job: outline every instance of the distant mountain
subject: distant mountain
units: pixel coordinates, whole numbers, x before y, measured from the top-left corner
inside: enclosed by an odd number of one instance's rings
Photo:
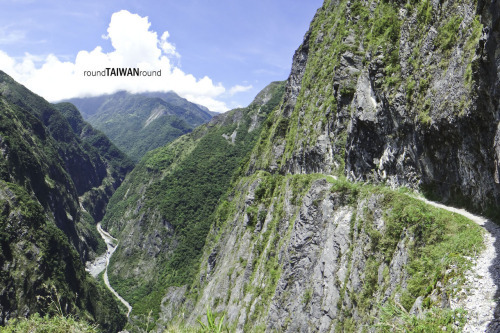
[[[19,316],[26,316],[37,312],[43,314],[57,311],[50,304],[58,304],[64,313],[86,318],[99,324],[105,331],[115,332],[125,325],[125,317],[121,315],[116,303],[108,291],[98,286],[84,270],[83,262],[106,249],[95,228],[96,220],[102,218],[109,198],[133,166],[132,162],[102,134],[83,121],[74,106],[67,104],[53,105],[31,92],[4,73],[0,71],[0,263],[3,268],[0,277],[0,324]]]
[[[191,131],[196,127],[209,121],[214,114],[202,106],[192,103],[172,92],[163,93],[159,92],[133,94],[122,91],[114,94],[87,98],[76,98],[67,100],[78,108],[86,120],[96,128],[104,132],[121,150],[126,152],[133,160],[138,161],[146,152],[162,146],[178,137]]]

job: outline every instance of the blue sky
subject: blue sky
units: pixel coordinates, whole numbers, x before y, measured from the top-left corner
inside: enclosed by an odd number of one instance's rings
[[[248,105],[256,94],[271,81],[286,79],[290,71],[293,53],[300,44],[316,11],[322,4],[323,0],[264,0],[242,1],[231,0],[103,1],[0,0],[0,68],[31,89],[51,101],[72,97],[94,95],[124,89],[134,92],[154,90],[174,90],[182,96],[218,111]],[[86,78],[81,74],[86,70],[100,70],[105,66],[137,66],[147,70],[162,70],[162,78]]]

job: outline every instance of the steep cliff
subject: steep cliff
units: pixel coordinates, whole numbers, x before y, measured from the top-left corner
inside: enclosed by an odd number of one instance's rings
[[[46,215],[40,203],[36,201],[20,186],[0,180],[0,241],[1,245],[0,258],[0,285],[2,286],[0,294],[0,324],[3,325],[14,318],[32,316],[35,312],[41,315],[50,314],[72,315],[98,324],[103,332],[116,332],[124,326],[126,319],[119,309],[113,297],[107,290],[100,286],[86,273],[77,253],[65,236]]]
[[[71,169],[77,175],[74,181],[80,198],[80,202],[84,209],[93,217],[96,222],[101,221],[104,216],[107,204],[111,196],[124,179],[126,174],[131,171],[134,165],[132,161],[121,151],[101,132],[93,128],[91,125],[84,121],[78,109],[73,105],[69,103],[60,103],[53,105],[68,121],[75,135],[80,138],[83,148],[91,157],[95,161],[103,160],[98,165],[101,175],[100,180],[81,184],[87,178],[80,175],[87,175],[86,165],[77,165],[75,160]]]
[[[54,106],[15,82],[4,73],[0,71],[0,179],[3,185],[0,203],[3,207],[1,233],[4,240],[2,247],[2,273],[6,280],[2,281],[2,296],[5,301],[1,308],[2,323],[17,316],[24,316],[38,312],[50,312],[38,299],[49,297],[56,303],[56,296],[60,295],[64,313],[81,315],[101,324],[106,330],[112,331],[124,326],[124,317],[120,315],[115,302],[107,292],[97,289],[95,282],[89,281],[83,267],[83,262],[105,248],[95,228],[95,222],[103,215],[102,211],[114,190],[118,186],[132,166],[131,162],[102,135],[75,118],[69,121],[70,113],[77,114],[73,106],[65,105]],[[99,192],[100,197],[92,204],[85,198]],[[75,132],[77,124],[86,128],[86,136]]]
[[[0,162],[0,176],[3,180],[19,184],[35,196],[60,229],[64,231],[80,254],[81,258],[85,260],[96,251],[97,242],[100,238],[96,233],[93,219],[99,220],[103,214],[92,209],[90,204],[85,205],[93,215],[88,217],[86,211],[81,209],[79,201],[88,202],[85,198],[108,184],[112,187],[107,192],[114,192],[133,165],[108,139],[74,116],[78,111],[71,105],[52,105],[17,83],[5,74],[0,71],[0,93],[1,101],[0,144],[2,155]],[[95,200],[94,204],[105,207],[111,193],[107,193],[101,200]],[[74,131],[81,128],[82,132]],[[64,113],[71,119],[66,119]]]
[[[495,216],[499,213],[498,156],[498,88],[497,49],[499,4],[480,1],[349,1],[327,0],[319,10],[295,55],[282,103],[269,117],[241,178],[234,179],[229,192],[217,207],[213,225],[205,246],[198,279],[195,283],[170,288],[162,301],[162,312],[158,327],[174,322],[194,323],[204,314],[206,306],[226,315],[225,323],[234,331],[388,331],[419,326],[432,330],[459,330],[466,318],[459,310],[449,310],[449,298],[461,285],[469,257],[482,247],[481,233],[477,226],[459,216],[435,209],[403,193],[382,187],[406,186],[448,203],[462,205]]]
[[[199,127],[189,134],[181,137],[168,145],[148,153],[128,176],[110,200],[109,209],[102,223],[121,243],[113,256],[108,273],[112,285],[133,307],[132,317],[139,324],[152,308],[156,318],[166,288],[185,284],[195,277],[206,236],[212,224],[212,214],[222,196],[228,189],[232,176],[244,162],[259,136],[265,120],[271,111],[280,101],[283,94],[284,82],[275,82],[266,87],[247,108],[236,109],[214,117],[206,124]]]
[[[279,176],[259,172],[241,180],[217,210],[214,227],[207,241],[198,279],[191,287],[170,288],[162,303],[162,320],[167,323],[179,320],[193,324],[204,314],[208,305],[217,313],[226,313],[226,322],[231,331],[266,331],[295,332],[300,331],[335,332],[385,329],[390,332],[392,327],[412,327],[404,320],[403,311],[423,314],[422,309],[434,309],[433,318],[421,320],[435,321],[449,328],[459,328],[464,320],[459,311],[440,310],[441,305],[446,309],[449,296],[461,285],[461,276],[469,261],[463,256],[470,256],[482,246],[481,230],[467,219],[429,206],[403,192],[395,192],[386,188],[353,183],[320,174]]]
[[[264,151],[268,157],[264,159],[256,158],[251,170],[261,169],[283,173],[336,172],[345,173],[351,180],[367,180],[422,189],[436,198],[484,210],[498,211],[499,188],[497,170],[498,153],[497,126],[499,117],[497,102],[498,87],[496,63],[498,4],[481,1],[407,1],[326,1],[315,17],[301,47],[295,55],[284,106],[273,115],[274,126],[264,146],[257,153]]]

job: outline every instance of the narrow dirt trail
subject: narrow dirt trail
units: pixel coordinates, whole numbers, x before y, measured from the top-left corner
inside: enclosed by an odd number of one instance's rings
[[[418,198],[426,203],[439,208],[462,215],[478,224],[485,229],[484,238],[485,250],[477,255],[473,260],[473,266],[471,270],[466,273],[466,281],[460,294],[450,300],[451,309],[462,308],[468,312],[468,319],[463,331],[466,332],[500,332],[500,323],[498,319],[499,316],[495,314],[498,305],[497,298],[498,287],[500,284],[500,260],[497,248],[500,253],[500,226],[488,219],[470,213],[465,210],[447,206],[421,198]]]
[[[97,224],[97,229],[103,239],[106,243],[107,247],[107,252],[105,258],[106,262],[105,267],[104,276],[103,276],[105,284],[108,288],[121,302],[123,304],[127,307],[128,311],[127,316],[128,318],[132,310],[131,305],[118,294],[111,286],[109,282],[108,275],[107,273],[110,259],[112,255],[117,248],[118,247],[117,240],[108,233],[102,229],[101,224]]]

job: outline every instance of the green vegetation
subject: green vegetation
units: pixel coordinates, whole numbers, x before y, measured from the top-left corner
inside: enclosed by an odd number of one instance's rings
[[[33,333],[69,333],[67,332],[76,333],[99,333],[98,326],[96,325],[92,325],[84,321],[78,320],[71,316],[65,316],[59,315],[51,317],[47,316],[42,317],[38,314],[35,314],[27,319],[23,319],[10,321],[8,325],[4,327],[0,327],[0,333],[24,333],[28,332]]]
[[[220,333],[226,331],[228,332],[227,328],[223,327],[224,315],[223,314],[219,320],[218,321],[212,312],[209,307],[207,307],[206,318],[207,322],[206,325],[203,321],[199,320],[198,321],[199,323],[202,328],[202,332],[211,333]]]
[[[437,45],[444,51],[446,51],[456,44],[457,40],[458,33],[460,25],[462,22],[463,18],[458,16],[453,16],[448,19],[448,21],[441,26],[438,31],[438,35],[436,39]]]
[[[258,103],[259,97],[248,108],[234,110],[223,116],[212,127],[201,126],[192,133],[177,140],[171,144],[148,154],[136,168],[110,201],[110,209],[102,222],[113,232],[120,232],[126,228],[121,217],[125,215],[127,210],[134,210],[139,200],[143,201],[140,210],[134,213],[149,224],[142,224],[141,234],[147,234],[157,228],[154,216],[161,216],[161,221],[167,221],[174,231],[168,236],[176,246],[168,253],[164,253],[156,271],[148,273],[149,282],[144,281],[144,277],[122,277],[113,272],[113,268],[121,253],[119,248],[113,257],[111,265],[110,280],[115,289],[133,305],[133,315],[144,315],[153,309],[153,316],[157,319],[160,303],[168,287],[190,284],[195,276],[208,232],[213,222],[213,213],[223,195],[228,190],[234,173],[243,170],[242,166],[248,161],[248,155],[260,133],[260,124],[267,115],[280,101],[284,91],[284,82],[270,84],[265,93],[272,97],[262,105]],[[139,249],[128,249],[127,265],[133,265],[144,257],[144,253]],[[230,137],[233,132],[237,132],[234,144]],[[253,124],[256,116],[259,122],[257,128]]]
[[[72,316],[67,316],[59,314],[51,317],[47,315],[43,317],[36,313],[28,318],[10,320],[6,326],[0,328],[0,333],[69,333],[98,333],[102,332],[98,325],[88,323],[84,320],[78,319]],[[207,324],[199,321],[200,327],[187,327],[183,325],[170,326],[162,332],[166,333],[213,333],[228,332],[227,328],[224,327],[223,323],[224,315],[218,320],[208,308],[207,311]],[[153,332],[147,329],[146,332]]]
[[[133,162],[122,152],[101,132],[96,130],[89,124],[84,121],[81,115],[74,105],[67,103],[60,103],[53,105],[67,120],[76,136],[81,137],[81,143],[85,151],[91,158],[90,163],[97,168],[96,177],[100,182],[86,182],[80,179],[85,172],[81,166],[77,164],[82,162],[77,160],[75,164],[69,168],[79,172],[77,176],[73,176],[73,181],[77,187],[77,191],[80,196],[84,208],[90,214],[94,221],[91,222],[87,219],[82,218],[86,223],[82,226],[86,228],[86,234],[93,234],[91,238],[99,241],[99,248],[94,247],[97,252],[101,253],[105,247],[95,227],[95,222],[99,221],[103,218],[107,202],[114,191],[119,185],[129,171],[133,169]],[[73,149],[70,146],[66,149]]]
[[[408,314],[407,310],[401,306],[391,303],[381,308],[381,314],[380,323],[376,325],[379,332],[409,332],[419,333],[436,332],[461,332],[466,320],[466,311],[458,309],[454,310],[435,307],[425,313],[420,317]]]
[[[77,106],[88,121],[96,128],[104,132],[113,142],[120,149],[135,161],[139,161],[145,153],[171,142],[180,136],[190,132],[196,127],[210,120],[211,114],[201,107],[178,96],[174,92],[162,93],[129,94],[123,91],[110,95],[86,98],[77,98],[68,100]]]
[[[472,60],[475,54],[476,48],[478,46],[479,42],[482,32],[483,25],[481,24],[479,16],[477,14],[472,23],[472,31],[464,46],[464,57],[468,57],[467,58]],[[477,67],[477,59],[475,64],[471,61],[469,61],[465,72],[465,81],[469,88],[472,88],[473,76],[473,65]],[[458,110],[464,114],[463,107]]]
[[[248,133],[250,118],[236,129],[241,133],[234,145],[230,144],[221,135],[231,131],[237,128],[223,128],[206,134],[197,144],[193,152],[182,161],[177,168],[163,178],[163,180],[150,186],[146,192],[146,203],[147,207],[160,209],[161,213],[174,227],[182,242],[177,248],[167,265],[167,271],[176,271],[177,275],[169,278],[173,284],[182,284],[193,275],[196,268],[194,262],[203,248],[205,238],[212,222],[208,219],[219,199],[229,186],[232,174],[237,168],[242,157],[246,155],[251,147],[251,142],[255,141],[258,131]]]
[[[231,191],[227,195],[231,200],[223,200],[216,211],[212,231],[207,238],[205,251],[208,251],[222,240],[223,235],[234,228],[234,219],[239,216],[240,223],[243,215],[249,216],[249,221],[245,229],[240,229],[243,233],[248,233],[252,239],[251,246],[248,250],[250,263],[246,260],[240,257],[228,274],[228,278],[232,281],[239,278],[249,265],[251,269],[251,275],[242,290],[245,298],[250,298],[247,304],[244,331],[260,332],[265,330],[265,325],[262,320],[267,314],[279,280],[282,273],[282,267],[279,261],[279,250],[288,243],[293,224],[289,224],[287,230],[280,226],[284,219],[294,220],[303,197],[313,181],[323,177],[322,175],[289,175],[283,176],[260,171],[250,176],[240,178]],[[293,203],[295,209],[291,217],[284,211],[285,199],[284,194],[288,188],[293,191],[290,199]],[[244,204],[247,197],[248,186],[258,183],[254,193],[255,197],[250,205]],[[234,302],[239,303],[241,300],[231,298],[231,293],[222,302],[228,306]],[[196,291],[204,287],[199,281],[195,281],[191,288]],[[233,285],[228,288],[234,288],[236,294],[241,293],[237,286]],[[230,330],[235,328],[236,323],[228,323]],[[306,291],[303,297],[304,301],[309,301]],[[238,238],[245,237],[240,234]],[[250,215],[255,216],[255,221]],[[216,299],[213,304],[218,304]]]
[[[201,327],[196,327],[186,326],[182,324],[177,324],[179,325],[172,325],[166,328],[164,332],[162,333],[210,333],[203,331]]]
[[[75,134],[81,137],[82,142],[86,150],[91,154],[103,158],[109,163],[108,167],[111,167],[112,171],[118,176],[123,178],[134,166],[132,161],[108,139],[104,133],[95,129],[88,123],[83,120],[83,118],[76,107],[69,103],[58,103],[53,106],[66,118]]]
[[[320,10],[311,24],[311,33],[308,40],[307,62],[301,89],[292,113],[289,117],[283,117],[281,108],[271,115],[261,135],[259,143],[254,152],[254,156],[259,156],[255,168],[267,170],[272,162],[272,146],[281,143],[285,143],[285,153],[276,161],[279,168],[286,166],[294,154],[297,147],[313,146],[320,134],[324,133],[331,113],[337,115],[339,107],[344,107],[352,101],[355,92],[359,71],[348,71],[340,75],[344,79],[332,82],[332,78],[339,76],[339,70],[345,67],[344,55],[359,63],[377,59],[383,63],[384,75],[380,84],[385,92],[397,89],[402,82],[399,54],[399,40],[401,24],[396,7],[391,1],[380,1],[373,12],[363,3],[359,1],[352,2],[348,8],[347,1],[342,1],[335,5],[335,10]],[[336,129],[332,139],[335,150],[342,151],[345,146],[346,129]],[[339,165],[334,173],[343,172],[343,159],[340,152],[335,158]],[[324,8],[332,6],[331,1],[325,1]]]
[[[132,163],[101,133],[95,131],[82,120],[74,106],[65,103],[54,106],[17,83],[0,71],[1,92],[0,105],[0,144],[3,150],[9,152],[8,157],[0,160],[0,179],[16,183],[33,193],[49,215],[54,217],[55,222],[68,236],[75,247],[87,252],[99,250],[100,236],[96,238],[94,222],[80,215],[79,196],[83,196],[83,204],[94,220],[101,218],[107,202],[114,190],[132,167]],[[82,236],[85,244],[80,244]]]
[[[412,4],[408,6],[407,5],[407,9],[411,10],[414,5],[419,3],[417,11],[417,20],[419,24],[419,28],[424,28],[428,26],[428,25],[432,23],[432,14],[433,10],[432,3],[430,0],[419,1],[411,0]]]
[[[69,243],[66,236],[51,221],[47,221],[42,207],[23,189],[17,185],[0,181],[0,197],[5,198],[0,203],[0,242],[2,251],[0,253],[0,265],[6,265],[13,268],[0,274],[0,285],[5,286],[5,293],[15,295],[15,291],[22,291],[18,298],[5,299],[1,301],[2,308],[8,308],[13,316],[25,306],[29,306],[30,311],[39,313],[43,316],[47,315],[74,315],[100,325],[101,329],[107,332],[113,332],[122,328],[125,322],[125,317],[120,313],[112,295],[104,288],[100,286],[86,273],[74,248]],[[26,244],[26,238],[31,241]]]
[[[474,67],[472,62],[481,32],[482,24],[477,16],[471,24],[462,24],[463,14],[457,3],[443,3],[438,11],[430,0],[419,1],[409,0],[404,7],[392,0],[382,0],[373,2],[351,1],[325,1],[323,8],[316,14],[304,44],[298,50],[307,60],[300,91],[295,105],[290,115],[282,116],[285,105],[271,115],[254,152],[256,159],[254,170],[259,169],[268,170],[275,165],[284,172],[288,163],[299,157],[302,147],[313,147],[319,135],[330,133],[337,168],[331,172],[343,174],[345,139],[347,135],[347,123],[335,127],[332,134],[325,128],[337,114],[341,119],[355,110],[349,109],[355,93],[361,63],[366,70],[370,64],[371,80],[377,95],[384,96],[390,104],[402,91],[406,98],[406,108],[409,117],[426,126],[431,122],[433,115],[451,111],[464,115],[472,96],[468,96],[447,105],[448,101],[439,99],[435,92],[434,81],[438,74],[443,76],[456,46],[460,47],[459,35],[466,40],[460,63],[466,65],[466,72],[452,73],[452,75],[464,75],[466,87],[472,88]],[[274,162],[273,148],[285,144],[285,152]],[[400,59],[400,45],[401,39],[405,44],[404,58]],[[401,6],[405,9],[407,15],[400,15]],[[416,16],[417,24],[407,25]],[[407,35],[401,36],[402,28],[406,28]],[[445,88],[455,90],[457,86]]]
[[[463,281],[463,273],[472,266],[468,259],[484,247],[482,240],[482,230],[476,224],[460,215],[430,206],[417,199],[410,197],[404,192],[395,192],[380,186],[355,184],[341,179],[337,181],[330,180],[333,184],[332,189],[333,193],[341,193],[347,201],[358,205],[363,203],[363,198],[376,197],[384,209],[385,226],[383,231],[377,229],[374,225],[372,213],[364,207],[364,214],[355,218],[353,222],[358,224],[358,231],[352,235],[358,234],[364,230],[371,238],[371,252],[366,265],[363,292],[351,295],[360,308],[360,312],[367,315],[377,304],[377,295],[388,287],[387,274],[382,284],[378,281],[379,267],[384,264],[389,265],[399,244],[404,240],[409,256],[407,267],[408,280],[406,289],[402,291],[400,299],[401,304],[392,299],[391,303],[381,308],[381,320],[378,326],[381,332],[428,332],[445,327],[458,331],[460,327],[455,327],[454,323],[459,321],[462,326],[465,320],[464,311],[457,310],[453,311],[442,309],[431,301],[430,294],[434,291],[451,295],[454,290],[451,286],[455,283],[455,288],[459,287]],[[423,297],[424,316],[418,318],[407,314],[417,297]]]
[[[105,206],[108,198],[132,165],[101,133],[99,141],[91,142],[92,138],[99,137],[88,124],[86,130],[87,135],[83,140],[74,128],[87,125],[81,123],[71,105],[54,106],[25,88],[0,71],[0,150],[4,152],[0,156],[0,266],[10,268],[0,273],[0,282],[7,297],[1,299],[2,318],[17,317],[27,312],[38,313],[42,316],[58,314],[49,306],[56,299],[65,315],[72,315],[100,325],[102,330],[109,332],[119,330],[124,326],[125,318],[120,312],[111,294],[104,288],[99,287],[85,271],[82,262],[91,252],[103,250],[104,246],[95,230],[95,219],[98,214],[89,209],[89,215],[80,209],[79,198],[102,187],[101,196],[94,201],[95,206]]]

